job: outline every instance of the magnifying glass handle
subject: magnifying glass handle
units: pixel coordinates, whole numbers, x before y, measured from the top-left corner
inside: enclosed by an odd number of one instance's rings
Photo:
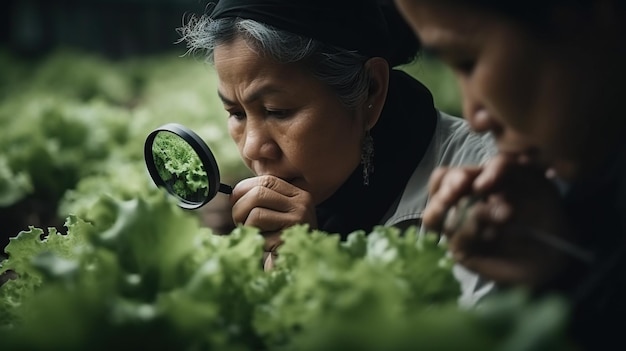
[[[220,182],[218,191],[225,194],[231,194],[232,192],[232,187],[228,185],[221,183]]]

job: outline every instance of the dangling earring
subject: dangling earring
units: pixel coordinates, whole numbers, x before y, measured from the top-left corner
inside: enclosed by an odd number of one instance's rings
[[[363,184],[367,186],[369,183],[369,177],[374,171],[373,156],[374,158],[374,142],[369,130],[367,130],[362,145],[361,162],[363,169]]]

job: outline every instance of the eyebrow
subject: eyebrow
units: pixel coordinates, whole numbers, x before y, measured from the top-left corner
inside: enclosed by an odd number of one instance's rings
[[[471,51],[471,49],[467,47],[467,43],[460,40],[455,41],[451,40],[449,41],[436,43],[434,44],[423,44],[421,49],[424,54],[425,55],[438,58],[443,58],[451,56],[460,55],[465,55],[468,51]]]
[[[465,51],[474,44],[477,38],[476,35],[476,28],[480,23],[470,23],[455,29],[440,29],[433,32],[431,31],[426,39],[421,38],[422,52],[438,57],[454,54]]]
[[[258,100],[265,95],[282,93],[285,91],[282,89],[280,89],[273,85],[267,84],[269,85],[264,85],[259,88],[255,90],[244,99],[243,103],[250,103]],[[224,95],[218,88],[217,94],[224,104],[229,105],[236,105],[237,103],[224,96]]]
[[[456,51],[458,46],[467,43],[462,38],[458,38],[450,35],[439,35],[436,39],[431,42],[426,41],[422,42],[422,51],[426,54],[437,56],[441,56],[443,54]]]

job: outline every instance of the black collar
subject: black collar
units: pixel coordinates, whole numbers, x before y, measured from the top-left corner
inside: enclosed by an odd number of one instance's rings
[[[390,77],[390,83],[386,102],[378,122],[371,131],[374,142],[374,159],[375,171],[370,177],[370,182],[367,186],[363,184],[362,167],[358,167],[336,193],[317,207],[318,228],[329,233],[339,233],[344,240],[349,233],[358,230],[369,231],[378,224],[389,209],[402,193],[410,177],[421,160],[432,139],[437,121],[437,111],[434,106],[432,95],[425,86],[402,71],[392,70]]]

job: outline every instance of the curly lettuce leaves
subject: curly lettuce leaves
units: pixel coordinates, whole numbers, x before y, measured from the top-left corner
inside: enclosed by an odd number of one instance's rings
[[[220,236],[201,226],[197,218],[190,216],[161,191],[154,190],[141,199],[120,200],[105,196],[100,199],[101,219],[108,218],[109,225],[94,226],[75,217],[68,219],[66,235],[50,232],[46,241],[40,241],[41,230],[34,228],[12,241],[10,256],[3,264],[3,269],[15,269],[20,276],[0,287],[3,317],[0,338],[3,348],[14,350],[134,350],[138,348],[192,350],[411,350],[415,349],[520,351],[525,350],[558,350],[563,346],[560,331],[567,312],[560,300],[534,303],[524,295],[487,301],[476,311],[457,308],[458,284],[453,278],[445,249],[434,236],[418,234],[414,227],[403,232],[395,228],[377,227],[371,233],[357,232],[351,234],[346,242],[340,242],[338,236],[310,229],[306,226],[295,226],[285,231],[274,269],[264,273],[261,263],[263,238],[256,228],[238,227],[230,235]]]
[[[291,349],[311,349],[312,344],[322,350],[336,342],[347,348],[349,339],[353,341],[352,348],[384,349],[390,345],[398,345],[387,335],[395,335],[413,316],[421,314],[423,310],[455,303],[459,293],[458,283],[454,279],[447,264],[440,264],[445,258],[445,248],[439,245],[434,237],[418,235],[414,228],[403,233],[399,229],[390,227],[377,227],[368,235],[362,232],[351,233],[347,242],[340,243],[338,237],[317,231],[309,233],[306,227],[296,226],[284,232],[285,243],[279,250],[279,256],[272,274],[274,279],[285,282],[270,298],[268,302],[259,305],[255,317],[255,327],[273,346]],[[313,344],[312,335],[320,340]],[[342,330],[347,335],[341,335],[335,330]]]
[[[262,251],[262,239],[256,230],[242,228],[228,236],[218,236],[199,226],[198,220],[177,207],[166,195],[155,190],[151,195],[139,200],[120,201],[104,196],[101,204],[114,213],[114,222],[107,230],[99,231],[86,222],[71,222],[64,238],[89,238],[84,243],[69,246],[81,250],[69,250],[56,239],[43,241],[39,240],[40,230],[34,229],[15,238],[9,248],[9,257],[3,264],[3,268],[15,270],[20,276],[0,287],[1,297],[13,296],[12,303],[2,309],[12,311],[2,323],[8,332],[0,338],[16,349],[79,350],[95,342],[93,349],[151,345],[155,348],[167,347],[177,349],[185,345],[198,344],[227,346],[240,344],[242,332],[252,335],[250,324],[251,306],[243,304],[235,297],[250,294],[244,286],[262,274],[258,257]],[[230,338],[224,331],[227,325],[233,325]],[[153,343],[145,339],[155,335]]]
[[[22,231],[15,237],[11,238],[5,250],[10,257],[0,262],[0,274],[15,274],[18,278],[9,280],[0,287],[0,326],[10,324],[16,321],[21,314],[19,310],[23,302],[33,295],[35,291],[42,283],[45,276],[62,276],[68,274],[77,269],[77,263],[70,261],[76,256],[81,255],[81,251],[89,249],[88,240],[84,235],[68,235],[57,232],[55,228],[50,228],[46,234],[42,229],[32,227],[27,231]],[[89,225],[76,217],[69,217],[66,223],[68,230],[86,233]]]

